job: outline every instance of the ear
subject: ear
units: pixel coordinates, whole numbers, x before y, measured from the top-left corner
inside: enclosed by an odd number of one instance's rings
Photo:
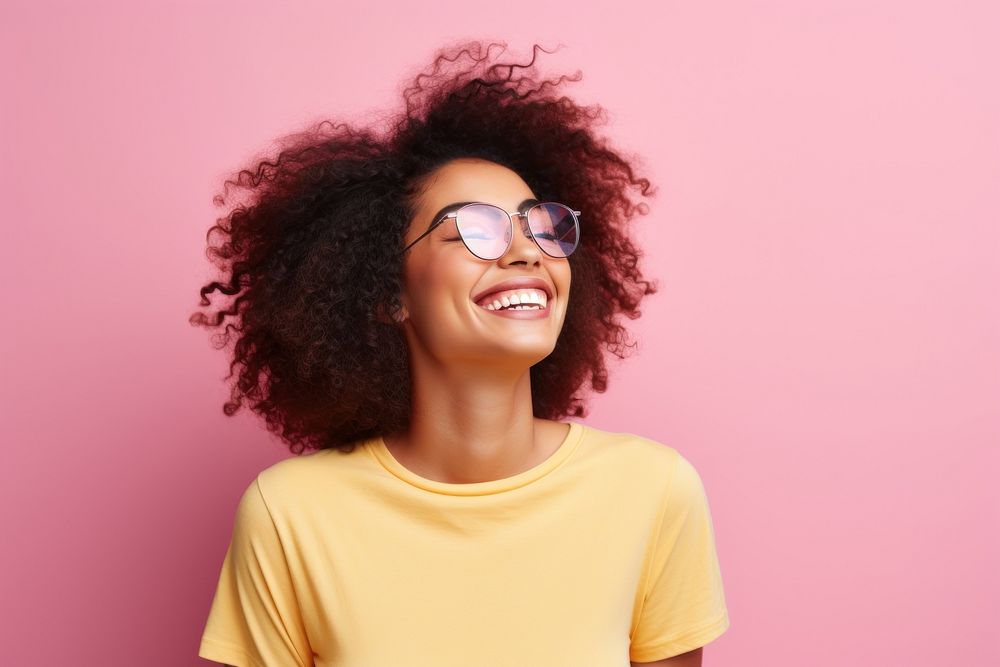
[[[398,299],[393,299],[392,304],[379,303],[375,308],[375,316],[377,321],[387,324],[398,324],[405,320],[408,316],[408,312],[405,306],[400,303]]]
[[[392,319],[397,323],[401,323],[409,317],[408,311],[405,305],[398,304],[392,313]]]

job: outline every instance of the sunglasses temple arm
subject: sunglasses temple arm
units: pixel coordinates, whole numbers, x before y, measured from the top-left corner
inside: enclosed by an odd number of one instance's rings
[[[447,219],[452,217],[456,217],[456,213],[451,213],[441,217],[441,218],[436,221],[424,232],[407,246],[402,252],[405,252],[420,240],[429,234],[438,226]]]

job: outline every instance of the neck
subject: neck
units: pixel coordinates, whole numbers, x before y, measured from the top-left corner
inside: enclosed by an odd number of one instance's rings
[[[566,426],[535,418],[532,409],[530,370],[525,368],[512,373],[510,363],[489,369],[433,366],[414,363],[412,367],[412,406],[409,432],[386,437],[385,441],[392,454],[405,467],[425,478],[448,483],[476,483],[509,477],[537,465],[554,451],[553,443],[559,443]]]

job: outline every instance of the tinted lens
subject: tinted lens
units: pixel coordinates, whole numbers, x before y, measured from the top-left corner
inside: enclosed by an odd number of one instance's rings
[[[579,237],[579,228],[577,220],[572,210],[561,204],[546,202],[534,206],[528,212],[529,227],[538,244],[545,253],[554,257],[567,257],[577,248]]]
[[[510,219],[504,210],[494,206],[485,204],[471,204],[459,209],[456,221],[457,228],[467,248],[475,255],[483,259],[491,260],[500,258],[508,247],[511,237],[511,228]]]

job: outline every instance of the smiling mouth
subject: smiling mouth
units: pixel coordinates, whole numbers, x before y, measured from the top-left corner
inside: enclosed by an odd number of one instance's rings
[[[495,312],[520,311],[544,311],[549,309],[552,300],[544,291],[532,289],[522,291],[518,293],[514,291],[504,292],[498,292],[496,298],[488,297],[477,302],[478,307]]]

